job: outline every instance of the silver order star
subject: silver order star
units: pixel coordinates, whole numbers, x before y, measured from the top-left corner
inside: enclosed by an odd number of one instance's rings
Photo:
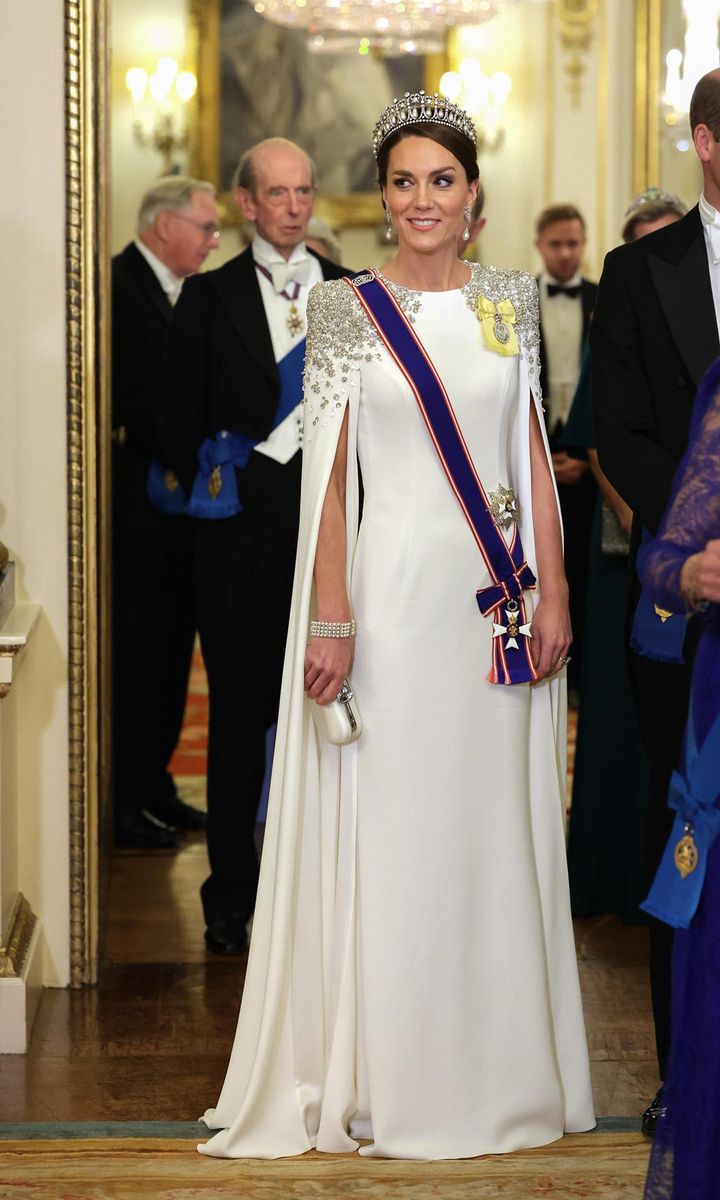
[[[510,488],[506,488],[498,482],[497,490],[489,493],[490,506],[488,510],[496,523],[501,529],[506,529],[519,520],[519,504],[514,491]]]
[[[517,611],[512,611],[506,608],[506,616],[508,623],[508,627],[493,621],[493,639],[502,636],[507,635],[510,627],[514,627],[517,631],[518,636],[523,636],[528,638],[532,638],[531,625],[528,623],[521,625],[517,625]],[[515,636],[509,636],[504,649],[518,649],[519,645]]]

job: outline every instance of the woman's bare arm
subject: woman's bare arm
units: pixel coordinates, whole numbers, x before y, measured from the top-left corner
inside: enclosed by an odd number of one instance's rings
[[[318,620],[329,622],[348,622],[352,616],[346,586],[347,533],[346,528],[346,486],[348,443],[348,413],[346,409],[320,521],[314,571]],[[311,637],[308,642],[305,660],[305,688],[310,698],[324,705],[335,699],[351,667],[354,649],[354,638],[327,638]]]
[[[563,659],[568,653],[572,638],[568,604],[568,589],[563,562],[561,528],[556,499],[535,405],[531,403],[530,424],[530,455],[532,479],[532,503],[538,578],[540,591],[539,601],[532,621],[532,648],[533,660],[541,678],[551,675],[561,668]]]
[[[632,521],[632,511],[612,485],[600,467],[596,449],[589,448],[587,452],[591,469],[604,499],[615,514],[624,532],[630,537]]]

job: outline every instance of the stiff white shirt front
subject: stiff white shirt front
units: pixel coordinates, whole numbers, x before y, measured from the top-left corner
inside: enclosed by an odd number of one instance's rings
[[[704,232],[707,252],[710,278],[717,326],[720,337],[720,212],[713,207],[702,193],[699,203],[699,210]]]
[[[303,242],[295,247],[287,261],[271,244],[256,234],[252,242],[252,251],[255,261],[270,271],[273,264],[298,264],[297,281],[300,285],[298,296],[294,302],[303,326],[301,333],[292,334],[287,324],[291,302],[276,291],[272,282],[259,270],[257,275],[276,362],[281,361],[305,336],[307,300],[310,288],[324,279],[319,261],[309,253]],[[303,408],[301,402],[270,435],[266,440],[255,447],[256,451],[282,464],[288,463],[302,445],[302,424]],[[286,290],[293,292],[293,277],[291,273]]]
[[[553,432],[557,425],[566,422],[580,375],[582,331],[582,296],[571,297],[560,294],[548,297],[548,285],[567,287],[581,286],[581,278],[578,274],[565,284],[560,284],[544,271],[540,277],[539,295],[542,330],[546,350],[549,397],[547,401],[550,416],[549,429]]]
[[[171,305],[175,305],[182,289],[184,280],[174,274],[166,264],[139,239],[135,239],[134,243],[153,271]]]

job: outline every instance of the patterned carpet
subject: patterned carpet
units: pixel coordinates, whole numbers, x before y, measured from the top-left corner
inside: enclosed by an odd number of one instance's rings
[[[356,1155],[333,1156],[310,1153],[299,1159],[227,1161],[202,1158],[187,1137],[138,1138],[78,1140],[5,1140],[0,1142],[0,1199],[5,1200],[225,1200],[231,1196],[239,1200],[641,1200],[648,1155],[648,1142],[638,1133],[608,1131],[570,1136],[551,1146],[510,1155],[452,1162],[424,1163],[361,1159]]]

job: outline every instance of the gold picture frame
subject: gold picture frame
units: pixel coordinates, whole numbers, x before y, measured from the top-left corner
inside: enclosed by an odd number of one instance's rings
[[[189,116],[188,158],[190,175],[205,179],[220,187],[220,84],[219,80],[221,0],[189,0],[189,56],[198,80],[198,87]],[[372,228],[382,221],[383,217],[378,192],[360,192],[319,196],[315,211],[335,229]],[[425,91],[437,91],[442,74],[448,69],[448,56],[446,52],[425,56]],[[229,191],[219,194],[223,223],[230,226],[243,223]]]
[[[108,49],[106,0],[65,0],[66,274],[68,534],[68,637],[70,861],[70,985],[77,987],[97,982],[101,904],[100,852],[103,823],[109,807],[109,671],[110,641],[107,622],[110,601],[109,562],[110,467],[109,462],[109,326],[108,115]]]

